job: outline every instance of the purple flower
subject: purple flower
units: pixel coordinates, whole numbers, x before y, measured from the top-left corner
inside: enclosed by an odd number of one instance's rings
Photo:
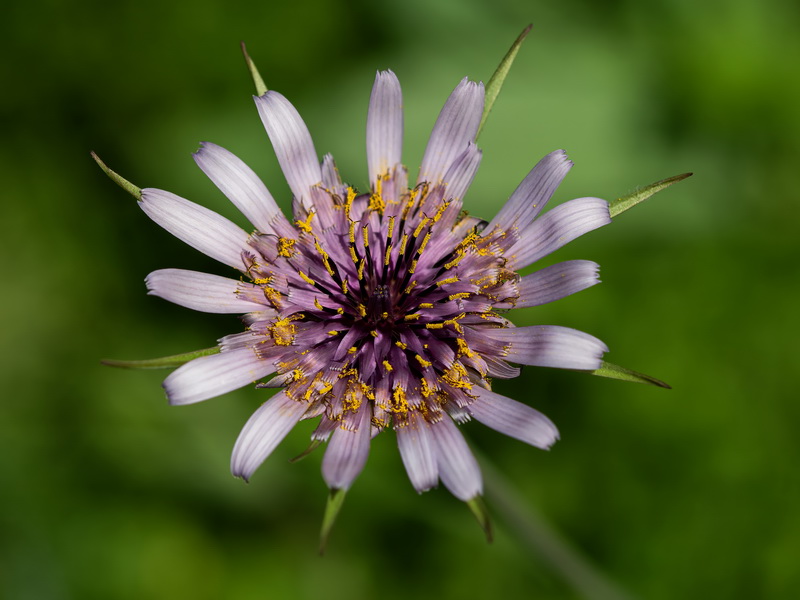
[[[285,217],[260,179],[239,159],[221,147],[206,142],[194,156],[199,166],[256,228],[252,234],[207,209],[163,190],[142,189],[139,205],[157,223],[188,244],[240,272],[236,279],[177,269],[158,270],[147,277],[149,293],[198,311],[243,314],[246,330],[220,339],[219,353],[191,360],[163,381],[172,405],[200,402],[273,375],[258,387],[281,388],[246,423],[235,445],[231,463],[233,474],[248,479],[300,419],[319,418],[313,440],[328,442],[322,465],[323,478],[332,490],[347,490],[367,462],[371,438],[388,427],[395,430],[401,456],[414,488],[421,493],[442,482],[458,498],[467,502],[482,494],[481,472],[456,424],[473,418],[499,432],[546,449],[559,438],[552,421],[531,407],[491,391],[490,378],[513,378],[520,370],[510,363],[590,371],[599,369],[606,345],[587,333],[556,326],[515,327],[500,311],[549,303],[598,283],[596,263],[578,260],[559,263],[520,278],[517,272],[585,233],[610,222],[608,203],[598,198],[579,198],[539,215],[572,165],[562,150],[546,155],[529,173],[490,223],[462,213],[462,201],[482,158],[475,140],[484,107],[484,85],[463,79],[449,97],[434,126],[416,182],[411,184],[401,160],[403,117],[400,85],[392,71],[377,74],[370,102],[367,125],[367,151],[370,191],[362,194],[342,182],[330,154],[320,163],[308,130],[294,107],[280,93],[269,91],[254,100],[293,195],[293,221]]]

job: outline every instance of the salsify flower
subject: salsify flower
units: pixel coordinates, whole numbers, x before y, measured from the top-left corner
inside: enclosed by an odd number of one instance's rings
[[[490,378],[515,378],[520,369],[508,363],[585,370],[599,369],[606,346],[597,338],[573,329],[553,326],[516,327],[498,311],[548,303],[598,283],[596,263],[570,260],[521,277],[516,273],[580,235],[611,222],[606,200],[580,197],[539,215],[572,165],[561,149],[546,156],[532,170],[489,224],[462,212],[462,201],[482,159],[475,138],[484,107],[484,85],[464,79],[450,95],[433,128],[416,182],[410,182],[401,160],[403,117],[400,84],[391,70],[377,73],[367,118],[367,160],[371,190],[362,194],[342,182],[330,154],[320,163],[309,132],[295,108],[280,94],[271,90],[254,100],[293,195],[293,221],[286,218],[258,176],[238,158],[218,145],[205,143],[195,155],[196,163],[256,228],[252,234],[207,209],[163,190],[143,189],[139,206],[157,223],[188,244],[240,272],[248,281],[177,269],[158,270],[146,278],[149,293],[199,311],[244,314],[246,330],[221,339],[218,354],[197,358],[174,371],[163,384],[171,404],[188,404],[212,398],[275,374],[266,386],[282,388],[249,419],[233,448],[232,473],[247,479],[300,419],[320,418],[313,440],[328,441],[321,470],[330,489],[348,489],[367,461],[371,438],[388,427],[396,432],[399,450],[412,484],[420,493],[442,482],[457,498],[467,501],[483,493],[480,470],[456,424],[472,418],[507,435],[546,449],[559,437],[555,425],[535,409],[491,391]]]
[[[235,279],[180,269],[157,270],[145,279],[150,294],[205,313],[242,313],[246,330],[222,338],[216,350],[179,366],[163,383],[171,405],[193,404],[262,380],[256,387],[281,388],[250,417],[236,441],[231,460],[232,473],[247,480],[301,419],[319,418],[311,446],[327,441],[321,472],[331,491],[346,491],[366,465],[372,438],[385,429],[394,429],[401,457],[413,487],[421,493],[442,482],[457,498],[472,503],[482,495],[482,472],[456,424],[474,419],[502,433],[546,450],[559,438],[555,425],[536,409],[492,391],[491,378],[516,378],[520,365],[570,369],[659,384],[656,380],[601,362],[607,345],[587,333],[564,327],[546,325],[517,327],[504,315],[508,310],[550,303],[598,283],[598,265],[585,259],[558,263],[522,277],[517,273],[575,238],[610,222],[609,203],[596,197],[578,198],[541,213],[572,165],[562,149],[548,154],[528,173],[490,223],[464,213],[461,204],[482,159],[475,141],[485,110],[484,84],[463,79],[449,96],[433,128],[416,180],[411,182],[401,159],[403,115],[400,83],[391,71],[378,72],[369,103],[366,133],[369,191],[362,193],[342,181],[330,154],[320,162],[306,125],[288,99],[272,90],[255,97],[256,106],[293,196],[291,220],[285,217],[259,177],[236,156],[219,146],[206,142],[194,156],[199,167],[255,227],[250,233],[208,209],[161,189],[138,189],[100,165],[137,197],[143,212],[179,239],[240,273]],[[673,182],[666,180],[628,198],[620,212]]]

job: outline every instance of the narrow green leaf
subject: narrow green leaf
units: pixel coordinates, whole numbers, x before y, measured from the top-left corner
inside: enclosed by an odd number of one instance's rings
[[[485,100],[483,112],[476,137],[480,134],[496,99],[503,85],[504,81],[519,50],[525,38],[533,26],[529,24],[518,37],[502,60],[486,86],[485,91]]]
[[[255,85],[258,97],[264,94],[268,91],[263,79],[258,71],[256,66],[247,52],[246,47],[244,42],[241,42],[241,48],[249,71]]]
[[[215,354],[220,352],[220,348],[216,345],[215,347],[164,357],[153,359],[125,361],[110,359],[105,359],[101,360],[101,364],[114,367],[132,369],[153,369],[176,368],[196,358]]]
[[[132,195],[139,201],[141,198],[141,189],[125,179],[117,173],[109,168],[99,157],[93,150],[90,154],[95,161],[106,174],[113,181],[123,189]]]
[[[680,175],[674,176],[654,183],[610,202],[609,205],[609,211],[612,218],[640,203],[662,190],[691,176],[693,173],[685,173]]]
[[[289,460],[290,463],[294,463],[299,461],[307,456],[312,452],[320,445],[322,444],[322,440],[313,440],[306,450],[297,456]]]
[[[320,542],[319,551],[320,555],[324,554],[326,548],[330,533],[344,501],[346,490],[340,489],[331,489],[328,498],[325,510],[320,536]]]
[[[671,389],[671,386],[664,382],[655,378],[626,368],[603,361],[600,368],[589,373],[603,377],[625,381],[652,385],[668,389]]]
[[[484,532],[489,543],[493,542],[493,535],[490,517],[488,510],[481,496],[477,496],[466,502],[466,503],[470,510],[477,520]]]

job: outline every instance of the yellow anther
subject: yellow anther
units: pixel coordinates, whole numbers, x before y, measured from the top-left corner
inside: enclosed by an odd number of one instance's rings
[[[328,335],[335,336],[339,334],[340,332],[337,330],[331,330],[327,332]]]
[[[309,277],[303,272],[302,271],[298,271],[298,273],[302,279],[306,282],[311,285],[315,285],[315,281]]]
[[[452,301],[458,299],[465,299],[467,298],[472,294],[468,292],[461,292],[463,293],[458,293],[448,296],[448,300]]]
[[[349,243],[354,245],[355,241],[355,225],[356,225],[355,221],[350,221],[349,224]]]
[[[467,343],[464,339],[459,337],[456,341],[458,349],[458,353],[464,356],[469,357],[473,357],[474,353],[472,352]]]
[[[428,329],[443,329],[445,325],[445,323],[428,323],[424,326]]]
[[[447,284],[459,282],[459,278],[456,276],[452,276],[454,277],[447,278],[443,280],[436,282],[436,286],[440,287]]]
[[[404,292],[405,294],[409,294],[418,283],[415,279],[405,288]]]
[[[403,317],[404,320],[407,321],[417,320],[421,316],[420,313],[415,313],[411,314],[408,314]]]
[[[420,246],[417,252],[420,256],[422,254],[431,237],[431,232],[429,231],[424,237]]]
[[[378,331],[374,330],[371,330],[370,333],[373,337],[377,338],[378,336]]]
[[[362,235],[365,249],[366,248],[368,248],[369,244],[369,230],[368,225],[364,225],[362,228]]]
[[[317,297],[314,297],[314,303],[315,307],[319,310],[323,310],[323,307],[319,301]]]
[[[406,414],[409,408],[405,390],[399,385],[393,389],[392,404],[391,408],[392,412]]]
[[[407,348],[407,345],[404,343],[400,341],[396,341],[395,344],[398,347],[404,350]]]
[[[308,218],[304,221],[300,220],[296,220],[295,223],[296,227],[305,233],[311,233],[312,229],[311,222],[315,213],[313,211],[308,214]]]
[[[425,217],[419,224],[415,230],[413,235],[417,237],[419,236],[422,230],[427,224],[430,220],[428,217]]]
[[[420,303],[419,306],[419,308],[424,308],[429,309],[434,307],[433,303]]]
[[[409,269],[409,273],[413,274],[415,271],[418,263],[417,259],[413,259],[411,263]]]
[[[392,239],[395,223],[395,218],[394,216],[390,216],[388,220],[388,230],[387,237],[390,241]]]
[[[353,354],[357,352],[358,348],[355,346],[351,347],[350,347],[347,352],[350,354]]]
[[[408,240],[409,237],[407,233],[404,233],[401,239],[401,242],[399,252],[400,255],[404,254],[405,252]]]
[[[366,261],[363,257],[359,264],[357,274],[358,279],[361,280],[363,279],[363,275]]]
[[[297,252],[294,248],[295,243],[296,245],[296,240],[289,238],[285,238],[281,237],[278,241],[278,255],[284,257],[288,258],[293,256]]]
[[[421,356],[417,353],[415,356],[416,359],[422,367],[426,368],[431,366],[432,362],[426,360]]]
[[[384,360],[382,363],[387,372],[391,372],[393,371],[393,367],[392,366],[389,362],[388,360]]]
[[[343,293],[347,294],[348,290],[348,283],[346,278],[344,278],[341,284],[341,288]],[[337,309],[337,313],[340,310],[342,309]]]
[[[364,305],[360,303],[357,305],[357,309],[359,314],[362,318],[366,316],[366,310]]]
[[[393,249],[393,245],[390,241],[387,246],[384,257],[384,264],[386,267],[389,263],[391,258],[391,253]]]

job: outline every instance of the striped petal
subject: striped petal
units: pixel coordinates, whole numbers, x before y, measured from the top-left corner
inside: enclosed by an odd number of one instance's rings
[[[370,100],[367,122],[367,132],[366,136],[367,150],[367,158],[370,182],[374,183],[378,177],[388,172],[401,162],[403,127],[402,95],[399,81],[392,71],[387,70],[377,73]]]
[[[611,222],[607,201],[601,199],[588,197],[568,201],[551,210],[535,221],[525,230],[520,233],[520,238],[507,252],[511,256],[508,267],[517,270],[531,264],[555,251],[567,243],[586,233]]]
[[[272,219],[283,216],[273,197],[260,179],[243,161],[227,150],[217,145],[205,141],[194,155],[195,162],[223,193],[245,216],[260,232],[272,232]]]
[[[166,191],[150,188],[142,189],[142,195],[139,204],[143,211],[153,220],[176,237],[208,256],[237,269],[244,270],[242,251],[249,249],[248,242],[249,234],[228,220],[212,211]]]
[[[598,272],[600,266],[591,261],[581,260],[574,260],[556,264],[522,277],[518,284],[519,298],[515,304],[515,308],[537,306],[558,300],[590,287],[600,282]]]
[[[469,410],[475,419],[485,425],[505,435],[522,441],[539,448],[547,449],[559,439],[559,434],[557,428],[545,415],[526,405],[475,385],[472,391],[479,399],[469,406]]]
[[[449,416],[445,415],[441,420],[431,425],[431,430],[435,444],[439,474],[443,483],[452,494],[463,501],[468,501],[482,494],[482,476],[478,465],[463,436]]]
[[[270,361],[259,359],[252,348],[242,348],[195,359],[180,367],[167,377],[162,384],[166,391],[170,404],[177,405],[191,404],[224,394],[254,382],[274,372],[276,368]]]
[[[347,490],[363,468],[368,458],[370,443],[370,421],[372,414],[368,402],[363,402],[360,409],[360,419],[356,430],[346,429],[340,426],[333,432],[322,462],[322,474],[329,488]]]
[[[396,428],[397,441],[402,460],[410,480],[417,492],[423,492],[435,487],[438,481],[438,470],[434,443],[429,425],[422,419],[411,413],[407,424]]]
[[[594,370],[600,367],[602,355],[609,350],[602,341],[588,334],[574,329],[557,326],[529,326],[498,329],[481,329],[480,333],[487,338],[505,345],[506,359],[517,363],[534,366],[581,370]]]
[[[482,158],[482,153],[474,143],[470,142],[465,150],[456,158],[443,177],[443,181],[447,184],[445,195],[448,198],[463,199],[463,198],[476,174]]]
[[[238,314],[256,311],[262,311],[268,308],[263,305],[243,299],[239,294],[245,288],[258,289],[251,284],[215,275],[180,269],[162,269],[150,273],[145,280],[149,295],[158,296],[176,304],[195,310],[203,312],[226,314]]]
[[[516,228],[523,230],[530,224],[544,207],[571,168],[573,164],[568,158],[564,150],[558,150],[549,154],[539,161],[518,186],[509,199],[486,228],[487,233],[497,227],[504,232]]]
[[[444,174],[457,157],[465,150],[467,144],[475,140],[484,104],[484,87],[482,83],[472,82],[464,78],[451,94],[441,111],[434,126],[421,164],[418,182],[438,183]]]
[[[255,471],[286,436],[301,418],[307,409],[307,405],[289,398],[284,392],[280,392],[259,407],[246,423],[237,439],[232,453],[231,468],[233,475],[249,480]]]
[[[255,99],[258,111],[268,135],[273,145],[276,155],[293,195],[301,202],[308,199],[310,188],[320,183],[322,179],[320,164],[308,129],[297,111],[285,97],[275,91],[269,91]]]

